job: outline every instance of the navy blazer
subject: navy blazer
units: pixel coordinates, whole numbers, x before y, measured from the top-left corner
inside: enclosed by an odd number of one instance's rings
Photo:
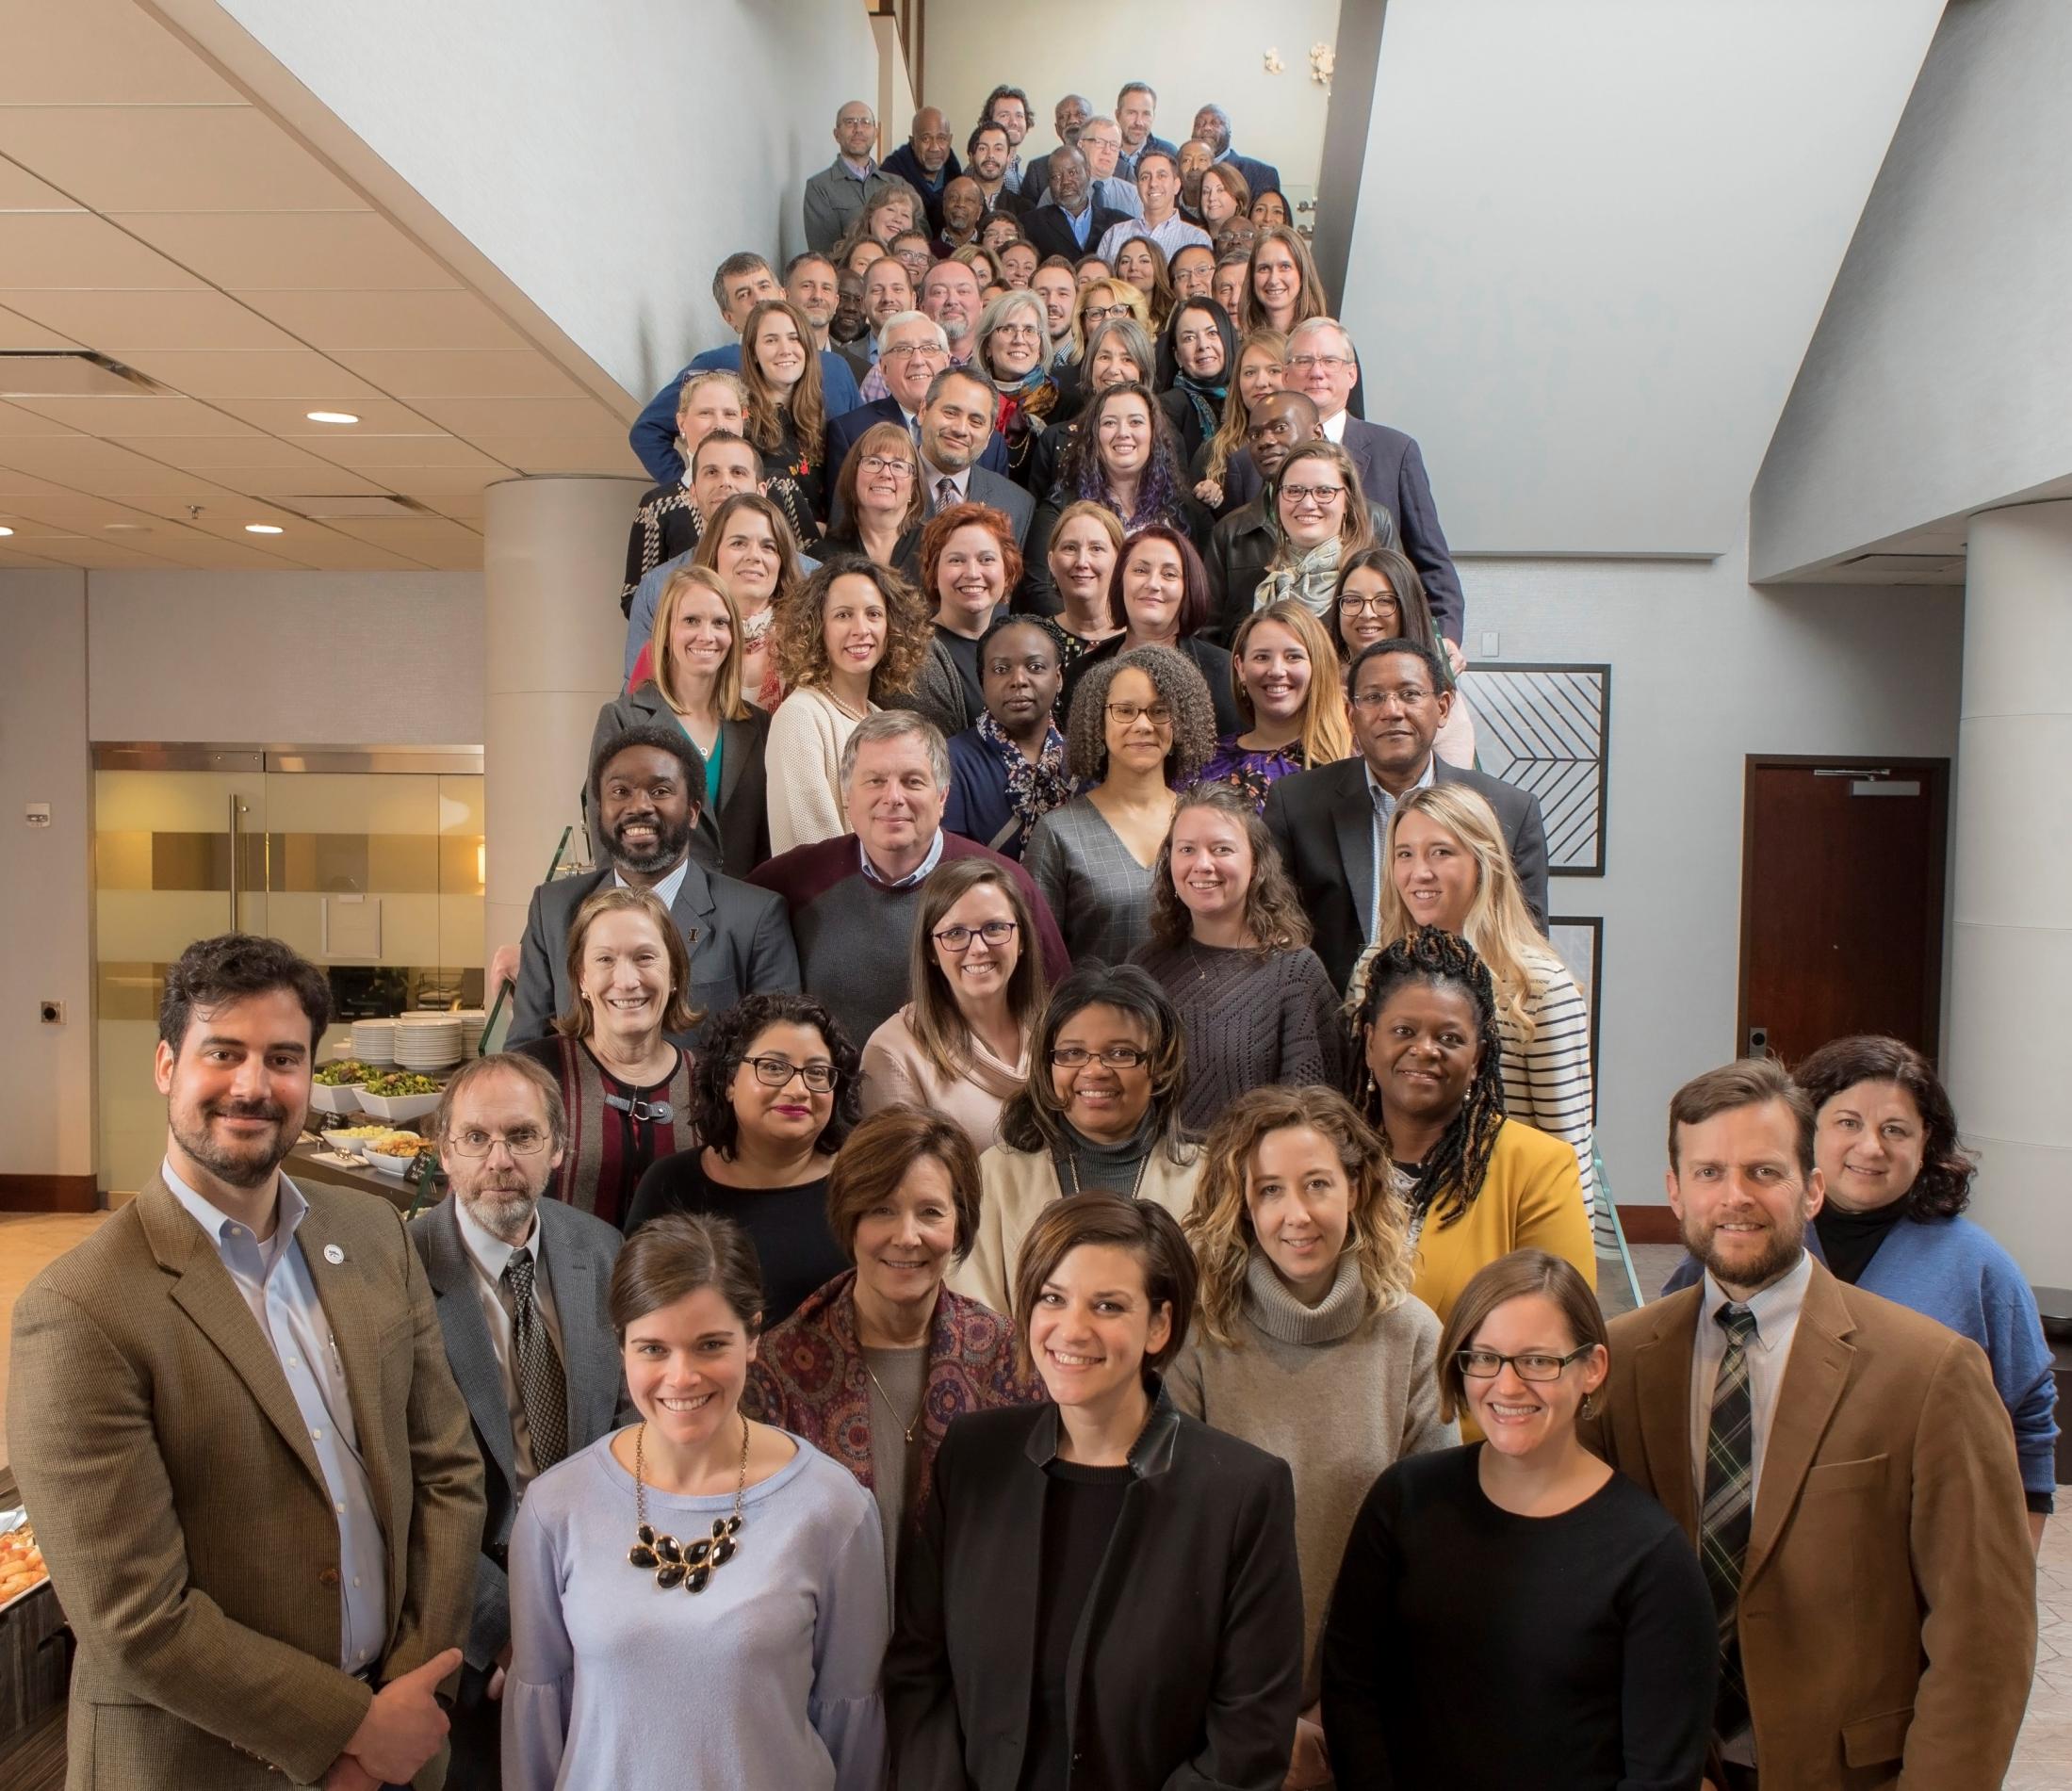
[[[1082,247],[1074,235],[1069,214],[1054,200],[1038,205],[1020,220],[1022,232],[1043,259],[1056,254],[1075,263],[1083,256],[1094,252],[1106,231],[1115,224],[1128,220],[1128,213],[1094,203],[1089,205],[1092,215],[1085,245]]]
[[[1402,431],[1347,415],[1343,446],[1359,472],[1365,496],[1391,511],[1397,520],[1402,549],[1420,572],[1434,624],[1448,640],[1460,643],[1464,625],[1464,601],[1416,440]],[[1229,464],[1225,480],[1226,512],[1259,496],[1263,481],[1248,449],[1241,450]]]
[[[1313,946],[1338,988],[1345,989],[1366,944],[1375,904],[1374,806],[1362,757],[1283,776],[1273,783],[1262,815],[1313,926]],[[1489,802],[1502,828],[1523,894],[1540,931],[1546,932],[1548,850],[1540,805],[1533,793],[1472,769],[1458,767],[1434,757],[1433,782],[1466,785]]]
[[[897,399],[889,396],[829,417],[825,430],[825,462],[833,517],[840,515],[839,501],[833,497],[839,474],[848,452],[871,427],[887,422],[905,426],[904,413]],[[1009,469],[1006,447],[997,431],[990,435],[977,465],[1004,476]]]

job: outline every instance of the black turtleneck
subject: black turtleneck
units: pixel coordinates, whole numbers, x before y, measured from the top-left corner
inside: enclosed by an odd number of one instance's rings
[[[1837,1278],[1854,1286],[1902,1213],[1904,1203],[1902,1198],[1867,1212],[1851,1212],[1829,1202],[1822,1205],[1815,1218],[1815,1226],[1827,1267]]]

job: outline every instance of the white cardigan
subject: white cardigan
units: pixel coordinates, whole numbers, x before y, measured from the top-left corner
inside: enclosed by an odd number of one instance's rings
[[[824,691],[809,685],[791,692],[773,714],[764,750],[772,856],[850,832],[838,777],[841,751],[859,722],[840,709]],[[878,712],[873,702],[868,711]]]

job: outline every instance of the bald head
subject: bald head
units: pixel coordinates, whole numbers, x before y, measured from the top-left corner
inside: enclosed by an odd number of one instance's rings
[[[1275,479],[1294,448],[1310,441],[1323,439],[1322,416],[1314,401],[1303,393],[1286,390],[1270,393],[1250,406],[1247,438],[1255,466],[1263,479]]]
[[[853,161],[860,161],[870,157],[875,142],[876,123],[873,108],[866,102],[858,100],[844,103],[838,112],[833,133],[838,147],[843,156]]]
[[[910,130],[909,148],[923,171],[932,177],[939,173],[945,165],[951,153],[951,138],[945,116],[938,107],[922,107],[914,114]]]

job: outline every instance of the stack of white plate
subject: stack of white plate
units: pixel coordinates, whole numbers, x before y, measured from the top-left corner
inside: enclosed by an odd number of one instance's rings
[[[481,1041],[488,1018],[483,1010],[459,1010],[451,1017],[460,1020],[462,1027],[463,1057],[472,1057],[479,1054]]]
[[[460,1061],[463,1053],[463,1027],[459,1017],[451,1014],[425,1015],[412,1014],[398,1021],[395,1031],[395,1059],[400,1067],[422,1073],[449,1068]]]
[[[397,1062],[396,1050],[397,1022],[391,1018],[356,1019],[352,1024],[351,1055],[364,1063],[379,1066],[392,1066]]]

